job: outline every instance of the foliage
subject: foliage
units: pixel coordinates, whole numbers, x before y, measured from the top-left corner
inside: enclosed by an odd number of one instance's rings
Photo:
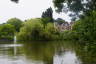
[[[41,18],[42,22],[42,23],[44,27],[45,28],[47,24],[51,22],[50,19],[51,21],[51,19],[47,17],[48,18]]]
[[[45,28],[45,38],[48,40],[55,40],[59,39],[59,34],[60,34],[58,30],[54,27],[53,23],[48,23],[46,27]]]
[[[17,34],[18,40],[29,40],[27,41],[36,40],[52,40],[57,39],[59,35],[58,36],[58,32],[54,27],[53,23],[49,23],[44,27],[42,23],[42,20],[40,19],[29,19],[31,20],[27,20],[24,24],[22,28],[21,28],[19,33]]]
[[[8,24],[14,25],[16,31],[19,32],[20,28],[22,25],[22,21],[20,19],[14,18],[12,18],[8,20],[7,23]]]
[[[77,19],[79,18],[77,17],[82,18],[84,17],[82,16],[87,16],[87,14],[91,11],[96,11],[96,0],[53,0],[53,2],[57,12],[60,13],[61,12],[65,12],[65,13],[69,11],[71,12],[69,16],[73,17],[72,18],[72,22],[73,21]]]
[[[41,19],[29,19],[31,20],[26,20],[28,21],[24,22],[23,27],[21,27],[20,31],[17,36],[19,40],[37,40],[38,39],[39,41],[40,37],[38,37],[42,34],[40,34],[42,30],[43,32],[43,25],[41,23]]]
[[[53,0],[55,7],[57,7],[59,12],[61,12],[64,7],[67,8],[68,8],[69,11],[76,12],[85,11],[83,12],[91,10],[93,10],[91,11],[96,10],[96,3],[95,5],[96,1],[96,0]],[[67,6],[63,4],[64,3],[68,4],[67,5]]]
[[[51,7],[49,8],[44,12],[42,14],[42,18],[49,18],[50,19],[49,22],[52,22],[53,20],[53,11]]]
[[[77,32],[79,36],[79,40],[83,41],[81,40],[86,41],[94,41],[96,38],[96,34],[95,36],[96,32],[96,12],[94,11],[89,13],[91,14],[85,17],[85,18],[78,21],[76,23],[73,27],[73,30]]]
[[[10,24],[3,24],[5,25],[0,25],[0,39],[13,39],[14,34],[15,30],[14,26]]]
[[[76,31],[69,31],[67,30],[60,33],[60,38],[64,40],[78,40],[78,35]]]

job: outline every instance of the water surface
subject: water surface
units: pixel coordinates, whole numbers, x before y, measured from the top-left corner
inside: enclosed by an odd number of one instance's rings
[[[96,56],[95,58],[92,58],[92,56],[87,54],[88,53],[83,50],[81,49],[83,48],[77,45],[73,43],[75,42],[57,41],[53,41],[55,42],[25,42],[16,44],[16,41],[15,44],[12,42],[2,42],[0,45],[0,63],[3,64],[95,64],[96,60]]]

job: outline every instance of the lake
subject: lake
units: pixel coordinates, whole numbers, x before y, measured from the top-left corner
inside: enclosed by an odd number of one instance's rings
[[[86,50],[82,49],[82,46],[80,46],[74,43],[75,42],[65,41],[54,41],[46,42],[42,41],[44,42],[18,42],[20,43],[16,42],[18,43],[8,42],[0,42],[1,43],[0,46],[0,64],[96,64],[96,56],[92,56],[92,54],[89,54]]]

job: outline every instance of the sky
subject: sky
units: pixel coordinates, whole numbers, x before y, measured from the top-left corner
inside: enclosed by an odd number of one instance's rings
[[[59,14],[55,12],[55,9],[53,5],[52,0],[20,0],[18,4],[15,3],[9,0],[0,0],[0,24],[3,23],[5,23],[8,19],[13,18],[15,17],[20,19],[23,20],[29,19],[32,18],[40,18],[42,14],[42,12],[44,12],[47,8],[52,7],[53,9],[53,17],[54,19],[58,18],[62,18],[69,22],[70,22],[70,16],[69,18],[68,14],[62,13]]]

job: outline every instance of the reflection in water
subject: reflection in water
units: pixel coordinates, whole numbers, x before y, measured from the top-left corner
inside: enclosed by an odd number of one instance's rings
[[[80,46],[75,45],[72,42],[60,42],[59,40],[58,42],[31,42],[31,43],[29,42],[22,45],[21,44],[16,44],[16,43],[15,44],[8,44],[8,43],[5,43],[5,44],[0,44],[0,62],[1,64],[92,64],[91,60],[92,61],[95,60],[96,58],[93,59],[91,59],[92,57],[90,57],[90,55],[88,57],[87,54],[86,55],[87,58],[90,58],[90,63],[88,63],[89,62],[89,59],[86,59],[84,56],[85,56],[84,52],[85,53],[84,50],[81,49]],[[87,63],[85,62],[88,61]],[[85,59],[87,60],[85,61]],[[95,62],[95,61],[94,62]]]
[[[66,51],[65,53],[61,55],[57,55],[57,53],[54,57],[54,63],[57,64],[81,64],[77,57],[76,58],[76,54],[75,53],[70,51]]]
[[[16,40],[16,36],[14,36],[14,44],[16,44],[17,38]]]

